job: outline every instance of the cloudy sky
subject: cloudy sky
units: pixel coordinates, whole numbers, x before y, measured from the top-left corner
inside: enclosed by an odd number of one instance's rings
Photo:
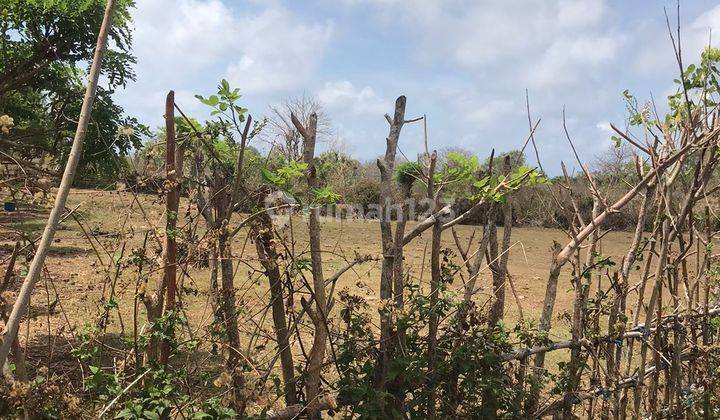
[[[404,93],[408,99],[407,117],[427,114],[431,148],[462,147],[484,156],[493,148],[501,152],[522,146],[528,132],[524,92],[528,89],[533,118],[542,118],[537,134],[542,162],[548,172],[558,173],[560,161],[573,162],[562,129],[562,108],[566,109],[568,128],[583,160],[590,161],[610,145],[609,122],[622,126],[626,114],[620,93],[628,88],[641,99],[653,97],[660,103],[671,91],[678,71],[666,28],[663,6],[675,18],[675,2],[652,0],[301,0],[136,0],[134,50],[137,60],[137,80],[117,95],[127,112],[153,127],[161,126],[164,96],[169,89],[175,89],[179,106],[202,120],[208,114],[192,95],[213,93],[218,81],[225,78],[242,91],[244,104],[256,118],[268,114],[269,107],[293,96],[312,95],[322,102],[334,128],[334,142],[358,158],[371,160],[383,152],[387,126],[382,114],[391,112],[395,97]],[[713,34],[720,38],[720,5],[710,0],[682,1],[681,16],[684,59],[691,62]],[[417,125],[404,129],[399,148],[411,158],[423,149],[421,126]]]

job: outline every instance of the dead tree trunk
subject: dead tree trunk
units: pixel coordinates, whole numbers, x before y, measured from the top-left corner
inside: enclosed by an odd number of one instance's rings
[[[264,269],[270,285],[272,315],[280,359],[284,388],[285,401],[288,406],[297,404],[297,396],[292,351],[289,338],[289,332],[285,315],[285,304],[283,294],[281,273],[278,264],[279,256],[274,245],[272,227],[272,221],[266,213],[262,213],[258,218],[258,222],[252,229],[255,244],[259,259]]]
[[[401,130],[405,122],[405,113],[406,99],[403,95],[396,99],[394,117],[385,116],[390,126],[389,134],[386,140],[386,151],[383,159],[378,159],[377,163],[381,177],[380,190],[381,212],[380,223],[383,258],[380,285],[380,296],[382,305],[391,305],[393,294],[393,280],[396,267],[395,259],[397,247],[402,246],[401,244],[396,244],[394,240],[389,212],[393,201],[393,176],[397,146]],[[391,352],[394,347],[392,337],[393,321],[389,310],[383,310],[381,316],[379,352],[374,381],[374,387],[378,390],[386,391],[387,370]],[[403,396],[396,396],[397,399]],[[389,411],[385,414],[390,415]]]
[[[177,290],[177,251],[176,230],[179,205],[180,187],[180,179],[182,175],[182,151],[176,147],[174,113],[174,92],[170,91],[167,96],[165,109],[166,131],[166,223],[162,254],[163,266],[163,275],[158,280],[155,290],[151,293],[147,293],[147,280],[141,292],[141,297],[146,309],[148,323],[152,325],[165,313],[174,309]],[[170,352],[170,340],[159,340],[154,334],[150,339],[145,352],[145,363],[156,361],[164,365],[167,364]]]
[[[662,288],[662,280],[664,276],[667,257],[668,253],[670,228],[668,220],[666,218],[663,223],[660,247],[661,251],[658,260],[654,278],[654,285],[646,313],[644,325],[649,326],[653,320],[654,310],[656,304]],[[637,382],[634,392],[634,404],[635,412],[640,413],[645,377],[645,370],[648,346],[646,339],[641,346],[641,351]]]
[[[177,153],[180,158],[176,163],[176,147],[174,111],[174,91],[169,91],[166,100],[165,114],[166,136],[166,176],[168,189],[166,199],[166,219],[165,240],[163,254],[163,282],[166,288],[165,305],[165,312],[174,311],[177,289],[177,245],[176,234],[180,192],[180,181],[182,170],[182,153]],[[162,344],[160,358],[160,364],[167,364],[170,352],[170,342],[166,339]]]
[[[512,219],[512,205],[509,196],[502,205],[503,218],[503,237],[499,255],[492,255],[491,253],[493,273],[493,287],[494,299],[490,311],[488,322],[490,326],[494,326],[504,317],[505,299],[505,284],[507,276],[507,266],[509,258],[509,252],[513,220]],[[511,173],[510,156],[505,156],[503,172],[506,177]],[[495,236],[492,240],[495,244],[496,254],[497,254],[497,229],[495,228]]]
[[[315,305],[314,311],[306,302],[305,308],[314,323],[314,331],[313,344],[309,356],[307,369],[308,373],[306,381],[306,400],[309,414],[311,418],[320,418],[320,410],[319,403],[321,395],[321,371],[325,356],[327,341],[329,332],[327,328],[328,316],[325,283],[323,275],[320,232],[319,208],[311,208],[309,214],[309,228],[311,260],[313,283],[313,294]],[[314,159],[317,125],[317,116],[314,112],[310,116],[307,128],[291,113],[291,119],[295,127],[301,134],[304,140],[303,155],[303,161],[307,164],[306,179],[309,194],[317,187],[317,179]]]
[[[585,269],[583,270],[580,264],[580,259],[579,250],[576,251],[576,259],[573,283],[575,295],[575,299],[573,307],[571,334],[573,341],[578,342],[583,338],[585,326],[585,302],[587,297],[583,289],[582,281],[585,273],[584,270],[591,270],[594,263],[597,241],[599,236],[597,230],[590,235],[590,242],[587,251],[587,256],[585,264]],[[565,393],[564,415],[569,418],[572,414],[576,393],[580,384],[581,360],[581,347],[574,347],[571,352],[568,377],[569,377],[568,386]],[[596,218],[599,211],[600,199],[595,197],[593,201],[592,219]],[[582,223],[582,217],[573,201],[575,211],[574,218],[580,223]]]
[[[438,308],[440,287],[443,281],[440,260],[442,232],[442,223],[438,219],[435,223],[432,229],[431,251],[430,262],[431,273],[430,290],[430,315],[428,333],[427,392],[428,396],[428,405],[427,410],[428,418],[433,419],[436,417],[436,405],[437,401],[436,390],[437,375],[435,371],[439,320]],[[432,188],[432,184],[428,184],[428,197],[434,198],[435,204],[434,212],[439,210],[439,202],[435,192]],[[432,172],[429,177],[433,178]]]
[[[220,262],[221,287],[220,292],[220,308],[224,324],[228,347],[227,351],[226,368],[232,379],[233,405],[240,413],[244,412],[246,402],[241,393],[245,385],[240,366],[244,363],[241,357],[241,352],[237,315],[234,282],[234,275],[230,238],[226,228],[221,228],[218,239],[218,251]]]

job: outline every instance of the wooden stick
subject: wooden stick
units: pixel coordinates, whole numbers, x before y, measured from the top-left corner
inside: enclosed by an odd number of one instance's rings
[[[632,328],[627,332],[619,336],[615,335],[610,335],[598,337],[591,340],[587,339],[583,339],[578,341],[571,340],[556,342],[529,348],[524,348],[501,354],[499,357],[501,361],[506,361],[519,360],[529,356],[564,349],[568,349],[576,347],[594,347],[611,340],[621,340],[646,337],[650,333],[657,331],[658,325],[647,330],[644,324],[639,324]],[[660,329],[670,328],[665,326],[665,323],[677,319],[679,321],[706,317],[706,313],[693,314],[671,315],[663,317],[662,321],[659,325]],[[708,311],[707,316],[711,317],[716,315],[720,315],[720,306],[716,306]]]
[[[112,25],[112,17],[116,4],[116,0],[108,0],[106,6],[98,37],[77,127],[73,143],[54,204],[37,250],[29,268],[28,272],[9,317],[0,351],[0,366],[4,365],[13,342],[16,338],[21,320],[25,313],[32,292],[40,276],[46,257],[51,246],[75,176],[91,116],[91,112],[94,101],[109,32]]]
[[[166,176],[168,184],[168,189],[166,199],[166,221],[165,238],[163,250],[163,259],[164,263],[163,274],[163,280],[166,293],[164,312],[174,311],[177,291],[177,249],[176,232],[180,193],[180,184],[179,179],[182,168],[182,159],[176,163],[176,143],[174,113],[174,94],[172,90],[167,94],[165,108],[166,144]],[[160,354],[160,363],[166,366],[170,353],[170,341],[166,339],[162,342]]]

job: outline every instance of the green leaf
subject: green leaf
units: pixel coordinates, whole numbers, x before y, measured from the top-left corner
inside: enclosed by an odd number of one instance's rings
[[[342,197],[338,194],[333,192],[331,188],[326,186],[313,190],[314,200],[315,203],[320,205],[333,204],[337,203]]]
[[[490,179],[490,177],[488,176],[474,182],[473,185],[476,188],[481,190],[487,186],[488,186]]]
[[[158,419],[159,420],[160,418],[159,414],[153,411],[145,410],[143,413],[146,419],[154,420]]]
[[[261,175],[264,181],[265,181],[270,184],[277,186],[282,186],[283,182],[283,178],[280,176],[267,169],[263,168],[262,170],[261,168]]]
[[[297,178],[303,175],[304,171],[306,171],[308,167],[308,163],[294,161],[290,161],[285,165],[277,170],[277,174],[281,176],[285,180],[289,181],[295,178]]]

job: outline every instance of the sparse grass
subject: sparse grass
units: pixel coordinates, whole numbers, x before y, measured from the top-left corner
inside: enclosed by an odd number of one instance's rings
[[[75,213],[83,228],[72,218],[66,219],[57,235],[47,266],[70,322],[77,327],[95,320],[101,310],[100,303],[103,292],[107,295],[109,274],[105,270],[112,258],[119,258],[119,241],[126,241],[125,256],[134,248],[142,246],[145,231],[163,226],[163,206],[156,196],[140,195],[136,203],[131,193],[87,190],[73,190],[67,208],[79,207]],[[553,240],[564,244],[569,238],[560,230],[537,228],[514,228],[509,266],[526,319],[537,321],[541,312]],[[379,223],[371,221],[323,219],[322,233],[326,276],[331,275],[356,254],[380,255]],[[242,231],[235,239],[234,258],[246,262],[238,267],[235,281],[240,309],[258,322],[267,317],[262,310],[268,300],[268,286],[255,270],[259,269],[254,247]],[[181,297],[192,329],[198,329],[212,321],[212,312],[208,305],[209,291],[209,270],[191,268],[179,279],[187,292]],[[1,243],[0,262],[4,262],[13,241],[13,229],[31,237],[40,237],[47,211],[39,206],[0,215]],[[379,302],[380,262],[373,261],[357,266],[340,278],[336,290],[347,289],[366,298],[371,304]],[[133,269],[126,269],[117,281],[116,288],[119,311],[112,315],[108,333],[131,333],[133,305],[137,276]],[[569,339],[569,323],[558,318],[571,310],[574,297],[570,284],[571,267],[569,263],[561,275],[551,339]],[[429,288],[429,271],[422,269],[423,261],[427,264],[430,235],[426,234],[405,247],[406,263],[412,278],[425,288]],[[619,264],[632,239],[631,232],[611,232],[602,238],[601,253]],[[307,222],[299,217],[293,217],[292,224],[278,230],[287,236],[297,255],[308,254],[307,229],[299,227]],[[58,311],[49,317],[43,316],[30,321],[30,336],[48,332],[48,319],[51,333],[59,332],[65,323],[62,313]],[[479,279],[478,303],[485,302],[490,293],[491,272],[484,268]],[[506,308],[506,325],[518,321],[518,308],[508,288]],[[449,232],[443,237],[443,245],[455,251],[455,262],[461,264],[452,236]],[[46,287],[37,287],[31,299],[35,303],[47,301]],[[457,234],[465,242],[476,226],[457,226]],[[564,358],[563,351],[549,354],[549,367],[557,359]],[[90,245],[83,231],[94,234],[95,249]],[[184,199],[181,203],[181,224],[189,202]],[[253,333],[254,325],[246,323],[242,327],[248,335]],[[452,288],[459,290],[463,287],[458,275]],[[159,247],[150,240],[148,246],[159,253]],[[155,277],[162,275],[158,270],[148,284],[153,288]],[[22,274],[25,259],[21,258],[18,265]],[[634,307],[635,298],[628,298],[628,307]],[[26,330],[24,325],[20,330],[24,342]],[[631,279],[631,286],[638,281],[636,273]],[[235,216],[234,220],[237,224],[245,216]],[[50,301],[55,295],[49,287]],[[16,288],[23,279],[17,278]],[[145,311],[140,304],[140,315]],[[480,230],[474,240],[479,240]],[[379,319],[376,311],[372,317]]]

